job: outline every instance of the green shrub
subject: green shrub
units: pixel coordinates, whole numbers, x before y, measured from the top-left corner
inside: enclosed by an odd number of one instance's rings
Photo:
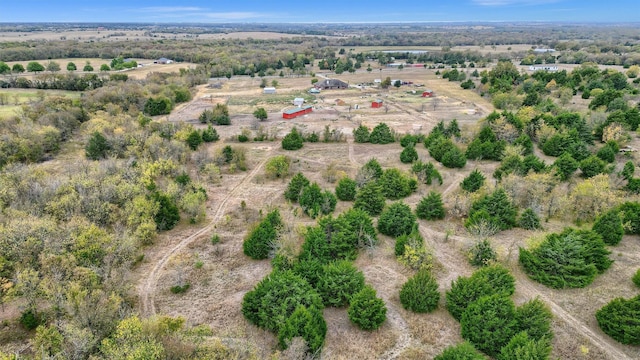
[[[436,309],[440,298],[440,293],[438,290],[438,284],[435,279],[428,270],[421,270],[408,280],[402,287],[399,295],[402,306],[406,309],[414,312],[421,313],[431,312]]]
[[[297,150],[303,147],[303,142],[304,140],[302,136],[294,126],[289,134],[285,135],[282,141],[282,148],[286,150]]]
[[[540,299],[536,298],[529,301],[518,307],[515,315],[517,323],[518,332],[526,331],[529,337],[535,340],[543,340],[552,341],[553,335],[551,328],[551,323],[553,316],[550,310]]]
[[[106,157],[111,147],[108,142],[106,138],[99,132],[95,131],[92,134],[87,143],[85,147],[85,154],[88,159],[94,160],[98,160]]]
[[[640,203],[636,202],[625,202],[618,207],[619,213],[622,219],[623,226],[626,234],[640,234]]]
[[[383,194],[387,199],[396,200],[410,195],[413,190],[410,181],[411,179],[396,168],[391,168],[384,171],[378,182]]]
[[[28,330],[35,330],[38,326],[42,324],[42,319],[40,315],[36,313],[36,311],[32,309],[28,309],[22,312],[19,320],[20,324]]]
[[[451,289],[446,292],[446,307],[449,312],[455,319],[460,320],[467,306],[481,297],[489,295],[498,294],[504,296],[509,296],[513,294],[515,290],[515,280],[508,270],[501,266],[497,265],[494,265],[482,268],[474,273],[471,277],[460,277],[452,283]]]
[[[377,182],[370,182],[365,185],[358,191],[356,195],[354,204],[354,208],[362,210],[366,212],[371,216],[377,216],[382,212],[385,205],[385,198],[380,187]]]
[[[511,299],[501,294],[496,294],[489,296],[484,296],[473,302],[467,307],[463,313],[460,321],[461,329],[461,336],[470,342],[479,350],[493,357],[495,357],[499,352],[510,340],[515,334],[517,327],[517,323],[515,317],[515,307]]]
[[[178,222],[180,218],[179,210],[175,202],[169,195],[155,192],[153,196],[155,201],[158,203],[158,210],[154,217],[154,220],[156,224],[156,228],[160,231],[169,230],[173,228]]]
[[[189,134],[186,140],[187,145],[188,145],[191,150],[196,150],[203,141],[201,134],[196,130],[192,130]]]
[[[397,257],[404,255],[407,246],[418,247],[424,247],[424,240],[419,231],[418,226],[415,226],[409,234],[402,235],[396,238],[395,246],[394,248],[394,252]]]
[[[171,112],[173,105],[170,99],[161,95],[160,97],[156,98],[149,98],[146,102],[144,108],[144,113],[145,113],[151,116],[164,115],[168,114]]]
[[[605,172],[606,164],[603,160],[593,155],[581,161],[579,167],[582,172],[582,177],[589,178],[594,176]]]
[[[274,247],[274,244],[277,238],[277,230],[282,225],[279,212],[276,208],[266,216],[249,234],[243,243],[243,250],[244,254],[256,260],[264,259],[268,258],[270,253]]]
[[[615,157],[617,152],[612,147],[607,144],[599,150],[596,154],[597,157],[603,161],[608,163],[612,163],[615,161]]]
[[[335,190],[336,196],[339,200],[344,201],[354,201],[356,196],[357,190],[357,185],[356,181],[348,177],[343,177],[338,183]]]
[[[518,226],[524,229],[529,230],[534,230],[542,228],[540,221],[537,215],[531,208],[527,208],[520,216],[518,222]]]
[[[632,278],[633,283],[638,287],[640,288],[640,269],[638,269]]]
[[[358,292],[353,295],[347,312],[350,320],[363,330],[374,330],[380,327],[386,319],[386,306],[383,300],[377,297],[376,291],[370,286],[366,285]]]
[[[308,351],[311,355],[318,353],[322,347],[326,336],[327,326],[321,310],[313,306],[308,308],[303,305],[299,305],[295,310],[287,319],[278,332],[278,338],[279,344],[283,349],[287,349],[291,340],[295,337],[302,337],[309,347]]]
[[[476,266],[485,266],[489,265],[497,260],[497,255],[495,251],[492,247],[488,239],[484,239],[484,240],[476,242],[473,247],[469,251],[469,258],[471,265]]]
[[[347,306],[353,295],[364,287],[364,276],[350,261],[337,261],[325,265],[317,286],[318,291],[324,302],[325,306],[340,307]]]
[[[468,229],[474,225],[475,221],[468,221],[474,219],[474,214],[483,211],[488,215],[488,219],[500,230],[506,230],[516,226],[517,209],[511,202],[507,194],[502,188],[497,188],[492,194],[486,195],[473,203],[469,212],[469,218],[465,225]]]
[[[417,217],[421,219],[430,220],[443,219],[445,216],[445,211],[441,196],[440,194],[432,190],[426,197],[423,197],[416,207],[416,213]]]
[[[613,263],[608,257],[609,252],[601,238],[598,234],[592,231],[575,230],[568,228],[559,234],[549,234],[539,246],[531,250],[520,248],[519,260],[525,271],[534,280],[553,288],[578,288],[587,286],[593,281],[598,273],[602,273]]]
[[[187,283],[183,285],[176,285],[171,287],[170,290],[173,294],[179,294],[184,293],[190,288],[190,284],[188,283]]]
[[[441,175],[432,163],[423,163],[419,160],[412,165],[412,172],[419,178],[417,179],[421,181],[428,185],[431,185],[434,179],[438,180],[438,184],[442,186],[443,180]]]
[[[411,233],[416,223],[416,217],[411,210],[409,206],[401,202],[397,202],[390,205],[382,211],[378,220],[378,231],[383,234],[394,237],[397,237],[402,235]]]
[[[394,136],[387,124],[381,123],[374,127],[374,128],[371,132],[369,138],[369,142],[375,144],[386,144],[394,142]]]
[[[414,146],[409,145],[404,148],[400,155],[400,159],[402,163],[411,163],[417,160],[418,160],[418,154]]]
[[[596,313],[596,317],[599,327],[608,335],[620,343],[632,345],[640,345],[640,295],[628,300],[621,298],[616,298],[600,309]]]
[[[480,189],[484,184],[486,178],[481,172],[475,169],[460,183],[462,189],[468,192],[474,192]]]
[[[324,264],[337,260],[355,260],[358,247],[364,243],[376,243],[375,232],[371,220],[366,214],[358,210],[350,210],[335,218],[329,216],[323,218],[318,222],[318,226],[308,228],[305,237],[300,258],[303,262],[312,259],[317,260]]]
[[[372,218],[363,210],[352,208],[337,216],[339,220],[344,220],[349,226],[352,232],[355,237],[357,246],[359,247],[375,245],[377,242],[376,231],[373,225]]]
[[[309,215],[311,218],[315,218],[321,215],[333,212],[337,203],[337,200],[334,194],[328,191],[322,191],[317,183],[313,183],[303,188],[299,198],[299,202],[305,214]]]
[[[361,125],[353,131],[354,141],[357,143],[365,143],[369,142],[370,134],[368,127],[364,126],[365,125]]]
[[[323,309],[323,305],[322,300],[316,291],[304,279],[290,271],[273,272],[257,284],[254,289],[245,294],[242,304],[242,313],[250,322],[262,328],[278,333],[288,319],[299,306],[304,306],[308,309],[314,307],[320,310]]]
[[[473,347],[473,345],[465,341],[454,346],[454,345],[445,348],[443,352],[434,358],[434,360],[485,360],[486,358]]]
[[[310,184],[308,179],[301,173],[296,173],[298,174],[294,175],[288,185],[286,190],[284,194],[284,198],[292,202],[298,202],[300,194],[304,188]]]
[[[603,241],[608,245],[617,245],[622,240],[624,233],[624,228],[619,213],[618,209],[613,209],[606,212],[597,218],[592,228],[592,230],[601,236]]]
[[[511,339],[500,351],[500,352],[496,358],[498,360],[545,360],[549,359],[552,349],[547,339],[537,340],[533,339],[525,332],[520,332],[511,338]]]
[[[416,144],[422,142],[422,141],[424,137],[423,135],[419,135],[405,134],[400,140],[400,144],[403,148],[411,146],[415,147]]]
[[[570,154],[565,152],[555,160],[553,166],[556,170],[557,174],[561,180],[565,181],[569,179],[574,172],[579,168],[579,164]]]
[[[450,149],[442,155],[442,165],[449,168],[463,168],[467,163],[467,158],[461,150],[454,146],[454,147]]]

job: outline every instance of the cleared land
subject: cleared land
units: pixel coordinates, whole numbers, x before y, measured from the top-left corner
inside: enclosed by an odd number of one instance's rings
[[[290,152],[282,150],[279,142],[235,143],[235,137],[243,128],[254,129],[261,126],[272,135],[283,136],[293,125],[306,132],[315,131],[321,133],[326,125],[347,134],[360,123],[372,127],[383,121],[400,133],[418,131],[426,133],[440,120],[458,119],[464,131],[474,127],[477,121],[493,109],[490,103],[473,92],[461,90],[457,84],[438,79],[431,70],[417,69],[392,72],[385,69],[381,72],[351,74],[338,77],[352,84],[372,82],[374,78],[389,76],[424,85],[384,91],[369,87],[326,91],[308,101],[317,107],[312,114],[292,120],[282,120],[281,109],[291,106],[291,100],[310,88],[309,78],[274,78],[280,83],[277,95],[263,95],[257,78],[236,78],[212,81],[216,88],[202,86],[192,102],[177,109],[168,118],[172,121],[188,121],[201,128],[196,118],[202,110],[220,102],[229,103],[233,125],[216,127],[223,141],[208,145],[207,151],[214,153],[229,143],[246,148],[250,164],[249,171],[224,175],[220,183],[208,185],[208,222],[201,227],[184,227],[162,235],[155,245],[148,250],[144,262],[137,272],[143,314],[161,313],[184,316],[191,324],[208,324],[225,344],[267,358],[276,344],[275,336],[247,323],[240,311],[242,297],[271,270],[269,261],[254,261],[242,254],[242,242],[249,224],[257,220],[259,211],[277,205],[290,229],[284,236],[298,245],[302,240],[296,228],[314,223],[285,202],[283,195],[288,180],[265,180],[262,167],[266,159],[283,153],[292,159],[292,173],[300,171],[327,190],[335,187],[321,175],[329,164],[353,177],[362,164],[375,156],[384,167],[397,167],[407,171],[410,167],[399,162],[401,147],[397,144],[381,145],[342,143],[306,143],[301,150]],[[329,328],[323,352],[324,357],[331,359],[351,358],[368,359],[394,358],[405,359],[432,358],[447,346],[461,341],[459,324],[444,310],[444,296],[438,310],[430,314],[418,315],[405,311],[399,303],[398,291],[411,273],[397,262],[393,253],[393,239],[379,234],[380,243],[376,248],[362,253],[355,263],[388,306],[388,319],[379,330],[371,333],[359,330],[347,320],[346,309],[326,309],[324,314]],[[517,247],[528,245],[528,239],[543,233],[515,229],[499,233],[492,241],[501,261],[509,267],[517,279],[515,300],[518,305],[538,296],[550,306],[554,314],[553,330],[555,334],[553,357],[565,359],[640,359],[640,348],[619,344],[600,331],[592,314],[612,297],[633,297],[637,292],[630,280],[633,271],[640,266],[640,245],[636,239],[625,238],[611,256],[615,261],[613,266],[586,289],[553,290],[529,280],[517,264]],[[437,262],[434,273],[443,292],[460,275],[470,275],[473,270],[467,261],[466,252],[476,239],[470,238],[459,219],[449,217],[445,220],[432,222],[420,221],[420,229]],[[432,189],[442,192],[446,207],[451,208],[456,200],[460,180],[476,167],[490,175],[498,164],[494,162],[470,161],[463,170],[450,170],[436,164],[445,182],[439,186],[420,186],[418,192],[403,200],[412,207]],[[169,289],[179,278],[192,284],[186,295],[172,295]],[[258,123],[250,114],[259,105],[269,111],[269,120]],[[426,88],[435,90],[436,98],[422,98],[411,93]],[[381,97],[389,108],[370,109],[370,101]],[[546,231],[559,231],[567,224],[551,222],[544,224]],[[418,146],[419,157],[424,161],[433,161],[424,147]],[[218,234],[222,241],[214,246],[210,241],[212,234]],[[351,203],[339,202],[336,213],[347,209]],[[195,262],[203,262],[203,267],[196,267]],[[339,98],[345,105],[336,105]]]

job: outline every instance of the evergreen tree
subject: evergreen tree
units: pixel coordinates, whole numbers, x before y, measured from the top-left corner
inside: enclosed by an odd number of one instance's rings
[[[440,298],[440,293],[438,290],[438,284],[435,279],[428,270],[420,270],[403,285],[399,295],[402,306],[406,309],[414,312],[421,313],[431,312],[436,309]]]
[[[107,156],[107,153],[111,148],[107,140],[101,133],[96,131],[91,136],[88,141],[87,145],[85,147],[85,151],[86,157],[92,160],[98,160]]]
[[[405,147],[404,148],[400,155],[400,159],[402,163],[411,163],[417,160],[418,160],[418,154],[414,146],[410,145]]]
[[[441,196],[440,194],[432,190],[427,196],[422,198],[416,208],[416,214],[418,218],[423,219],[430,220],[443,219],[445,216],[445,211]]]
[[[501,294],[487,296],[483,296],[469,305],[462,315],[460,322],[461,328],[461,336],[472,343],[478,349],[491,356],[495,357],[499,352],[510,340],[514,335],[517,329],[517,322],[515,318],[515,307],[511,299]]]
[[[375,182],[370,182],[365,185],[358,191],[356,195],[354,204],[354,208],[363,210],[371,216],[375,216],[379,215],[382,211],[385,205],[385,198],[379,185]]]
[[[416,223],[416,217],[411,210],[408,205],[401,202],[397,202],[390,205],[382,211],[378,220],[378,231],[383,234],[390,236],[395,237],[410,233]]]
[[[161,231],[168,230],[172,229],[177,223],[180,219],[179,209],[172,198],[169,195],[156,192],[154,194],[154,199],[158,204],[158,210],[154,217],[157,229]]]
[[[619,213],[618,209],[613,209],[606,212],[597,218],[592,228],[592,230],[600,235],[605,244],[610,245],[617,245],[622,240],[624,233],[624,228]]]
[[[470,192],[474,192],[480,189],[484,184],[486,178],[479,170],[475,169],[460,183],[461,188],[466,191]]]
[[[285,136],[282,141],[282,148],[286,150],[297,150],[303,147],[303,142],[304,140],[302,136],[298,131],[297,128],[293,127],[290,133]]]
[[[568,180],[571,176],[578,168],[579,164],[570,154],[565,152],[560,156],[556,160],[553,165],[556,169],[558,175],[562,181]]]
[[[191,150],[196,150],[198,147],[203,141],[202,137],[198,131],[194,130],[189,133],[189,134],[186,140],[187,145],[189,146]]]
[[[363,125],[361,125],[353,131],[354,141],[357,143],[365,143],[369,142],[370,136],[369,128]]]
[[[444,349],[442,353],[434,358],[434,360],[485,360],[485,357],[474,348],[470,343],[465,341],[465,342],[458,344],[454,346],[450,346]]]
[[[525,332],[520,332],[511,338],[507,344],[500,350],[500,352],[496,358],[498,360],[545,360],[549,359],[552,349],[547,339],[537,340],[533,339]]]
[[[209,124],[206,130],[203,130],[202,135],[202,140],[205,142],[214,142],[220,139],[216,129],[214,128]]]
[[[616,298],[597,311],[595,315],[599,326],[605,333],[613,338],[620,343],[634,345],[640,345],[640,295],[628,300],[621,298]]]
[[[531,208],[527,208],[520,216],[518,223],[519,227],[528,230],[534,230],[542,228],[540,221],[537,215]]]
[[[377,297],[376,291],[371,286],[367,285],[354,295],[353,295],[347,312],[350,320],[363,330],[374,330],[380,327],[386,319],[386,306],[383,300]]]
[[[278,332],[278,339],[280,348],[287,349],[291,340],[295,337],[302,337],[309,347],[308,352],[312,354],[318,353],[322,347],[326,336],[327,327],[322,311],[313,306],[308,308],[303,305],[299,305],[291,315],[287,319]]]
[[[298,173],[294,175],[288,185],[286,190],[284,194],[284,198],[292,202],[297,202],[302,191],[305,187],[309,185],[309,181],[302,173]]]
[[[338,183],[335,190],[337,198],[342,201],[354,201],[357,191],[357,185],[356,181],[351,179],[348,177],[343,177]]]
[[[386,144],[394,142],[394,137],[388,125],[384,123],[379,123],[371,132],[369,138],[369,142],[376,144]]]
[[[395,168],[391,168],[384,171],[378,182],[383,194],[387,199],[396,200],[410,195],[413,190],[410,183],[410,179],[399,170]]]
[[[364,286],[365,279],[363,273],[356,268],[350,261],[338,261],[327,264],[323,268],[322,273],[317,286],[318,291],[324,302],[325,306],[339,307],[343,307],[348,305],[353,295],[361,290]]]

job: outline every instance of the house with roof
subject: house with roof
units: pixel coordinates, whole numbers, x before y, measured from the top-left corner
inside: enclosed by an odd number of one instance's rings
[[[338,79],[325,79],[325,80],[317,82],[314,86],[316,88],[321,90],[334,89],[344,89],[348,88],[348,84],[345,82]]]

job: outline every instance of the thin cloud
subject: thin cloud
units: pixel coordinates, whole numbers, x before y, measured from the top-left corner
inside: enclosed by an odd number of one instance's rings
[[[521,5],[528,6],[541,5],[555,3],[562,1],[560,0],[472,0],[472,2],[478,5],[483,6],[511,6],[516,5],[514,6]]]
[[[203,8],[198,7],[178,6],[159,6],[155,7],[146,7],[138,9],[137,11],[141,12],[164,13],[189,12],[207,11]]]
[[[201,14],[206,17],[211,19],[226,20],[236,20],[251,19],[263,17],[266,15],[264,14],[253,12],[210,12]]]

